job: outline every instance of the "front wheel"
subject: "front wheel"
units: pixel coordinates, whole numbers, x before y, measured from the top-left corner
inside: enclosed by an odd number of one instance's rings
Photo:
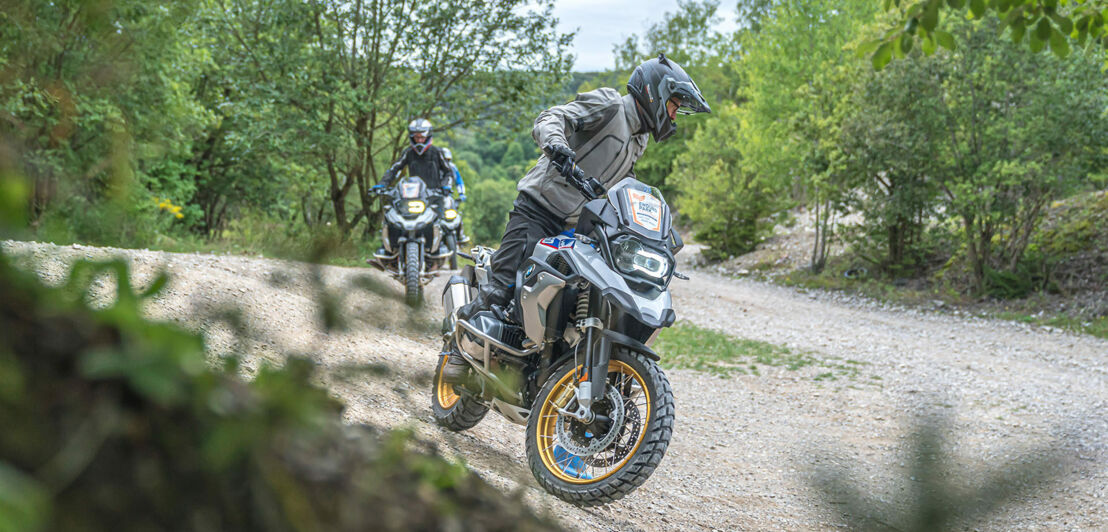
[[[451,270],[457,270],[457,255],[458,247],[456,238],[452,231],[445,236],[445,244],[452,253],[449,259],[449,265]]]
[[[671,438],[674,416],[674,400],[668,380],[656,363],[639,354],[620,349],[613,352],[608,366],[607,393],[594,401],[593,409],[599,420],[589,424],[559,413],[559,409],[575,411],[579,369],[572,359],[557,368],[538,394],[528,420],[526,450],[531,471],[544,489],[562,499],[579,506],[592,506],[609,503],[622,498],[645,482],[660,462]]]
[[[422,286],[420,282],[421,256],[418,242],[408,241],[405,246],[405,280],[406,302],[410,307],[419,307],[422,302]]]

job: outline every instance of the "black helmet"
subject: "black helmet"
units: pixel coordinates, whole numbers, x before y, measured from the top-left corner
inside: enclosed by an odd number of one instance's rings
[[[691,114],[711,111],[695,83],[677,63],[660,54],[658,58],[648,60],[637,67],[631,75],[627,84],[628,91],[640,106],[640,116],[652,134],[655,141],[659,142],[669,137],[677,129],[667,108],[667,103],[672,97],[677,105],[676,114]]]
[[[421,118],[416,118],[410,122],[408,127],[409,135],[409,139],[413,147],[419,155],[422,155],[432,143],[432,132],[433,126],[427,119]],[[421,134],[425,137],[424,142],[416,142],[415,137],[416,133]]]

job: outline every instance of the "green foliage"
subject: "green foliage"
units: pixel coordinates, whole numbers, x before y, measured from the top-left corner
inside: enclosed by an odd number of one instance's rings
[[[895,276],[921,273],[936,250],[937,239],[929,222],[938,214],[939,184],[933,180],[933,160],[946,138],[946,113],[939,98],[920,97],[930,95],[941,78],[934,68],[912,61],[897,63],[879,75],[857,67],[850,69],[856,90],[849,100],[836,138],[841,153],[838,184],[851,190],[844,196],[844,206],[864,215],[864,222],[846,234],[856,253],[866,258],[879,268]]]
[[[984,288],[984,267],[1016,272],[1030,237],[1050,202],[1088,186],[1087,176],[1103,167],[1108,149],[1108,122],[1102,114],[1108,103],[1108,90],[1096,59],[1088,53],[1074,53],[1064,60],[1025,53],[996,36],[996,23],[965,23],[956,30],[965,44],[955,52],[935,56],[919,63],[937,68],[936,78],[943,81],[919,96],[940,102],[944,112],[931,119],[944,122],[948,138],[928,172],[943,188],[946,211],[960,217],[964,230],[967,259],[979,289]]]
[[[4,21],[0,28],[0,140],[18,161],[17,169],[32,179],[31,223],[37,225],[48,210],[61,211],[73,205],[59,205],[77,194],[90,204],[126,195],[133,184],[148,184],[159,193],[158,182],[180,179],[181,168],[165,162],[186,157],[193,136],[210,123],[210,115],[190,98],[188,87],[205,57],[193,48],[178,27],[189,22],[198,2],[144,2],[124,0],[94,4],[70,0],[51,3],[14,0],[4,6]],[[187,188],[173,191],[187,193]]]
[[[421,530],[472,527],[491,530],[547,530],[554,526],[533,516],[518,499],[511,500],[467,471],[464,465],[444,461],[433,448],[403,432],[377,436],[372,428],[345,425],[340,416],[341,405],[312,383],[314,364],[291,356],[282,368],[263,367],[249,384],[238,378],[236,356],[225,359],[223,367],[211,367],[201,337],[172,326],[143,320],[140,307],[168,284],[166,274],[159,275],[140,291],[132,287],[127,265],[122,259],[106,262],[77,261],[63,287],[47,288],[31,275],[13,268],[7,256],[0,253],[0,425],[0,529],[5,530],[367,530]],[[90,306],[89,286],[108,275],[117,287],[107,306]]]
[[[855,77],[850,67],[853,57],[844,48],[875,12],[872,2],[857,0],[844,3],[821,0],[800,0],[774,4],[759,32],[746,33],[742,41],[745,54],[742,59],[744,77],[747,81],[741,92],[746,101],[741,108],[745,126],[736,142],[741,147],[748,169],[767,185],[778,201],[807,204],[816,216],[815,224],[817,245],[813,249],[811,268],[817,271],[823,267],[832,232],[832,215],[850,189],[849,176],[842,171],[838,133]]]
[[[504,233],[510,211],[517,194],[516,181],[491,179],[479,182],[469,190],[469,200],[464,210],[465,222],[473,238],[478,242],[494,245],[498,244]]]
[[[684,216],[692,222],[698,240],[710,246],[708,254],[719,258],[751,251],[771,228],[766,218],[775,211],[773,183],[768,183],[747,169],[740,148],[733,141],[741,136],[741,124],[738,107],[731,105],[718,110],[716,115],[702,125],[688,142],[688,149],[675,160],[673,179],[682,192],[676,204]]]
[[[13,171],[30,176],[33,190],[29,221],[38,238],[135,246],[155,245],[159,240],[222,239],[235,220],[247,217],[278,219],[305,235],[336,230],[345,238],[362,222],[375,234],[379,213],[364,194],[397,155],[405,142],[404,125],[415,115],[430,117],[442,132],[465,124],[511,122],[530,116],[563,81],[570,62],[565,52],[570,36],[555,32],[548,2],[394,2],[389,4],[329,1],[313,2],[236,0],[169,2],[126,0],[39,2],[12,0],[4,4],[0,42],[0,149],[16,161]],[[165,198],[182,209],[167,225],[155,206]]]
[[[955,37],[940,28],[952,19],[961,18],[956,15],[943,22],[941,13],[965,13],[973,19],[981,19],[991,12],[1007,31],[1012,42],[1021,46],[1025,37],[1031,53],[1038,53],[1048,45],[1057,58],[1066,58],[1071,50],[1070,41],[1075,42],[1080,49],[1090,41],[1108,49],[1108,7],[1102,1],[1094,0],[1063,1],[1021,0],[986,1],[982,0],[920,0],[902,5],[900,0],[884,0],[884,9],[902,8],[891,29],[886,30],[881,38],[868,42],[858,51],[861,56],[872,52],[873,67],[879,71],[891,60],[890,49],[903,50],[896,56],[901,59],[916,40],[920,41],[927,56],[935,52],[937,44],[952,51],[956,50]]]

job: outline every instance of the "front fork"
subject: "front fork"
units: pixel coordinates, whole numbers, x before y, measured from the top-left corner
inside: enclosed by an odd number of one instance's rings
[[[587,424],[593,423],[597,416],[592,410],[593,403],[605,395],[609,363],[612,349],[612,342],[608,336],[603,333],[608,316],[608,307],[604,303],[598,291],[590,288],[588,311],[589,317],[577,320],[577,327],[584,332],[585,355],[583,363],[576,366],[583,368],[584,374],[578,376],[578,383],[576,395],[577,410],[559,409],[559,413],[573,417]]]

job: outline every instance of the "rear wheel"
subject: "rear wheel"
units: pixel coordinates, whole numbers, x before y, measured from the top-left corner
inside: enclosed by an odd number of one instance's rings
[[[645,482],[660,462],[671,438],[674,416],[674,402],[668,379],[655,363],[641,355],[620,349],[613,352],[609,363],[606,394],[594,402],[593,412],[610,420],[585,424],[575,418],[561,414],[559,410],[575,411],[578,369],[571,360],[557,368],[539,393],[529,416],[526,438],[526,450],[531,471],[543,488],[563,500],[581,506],[591,506],[610,503],[623,497]]]
[[[421,263],[420,248],[418,242],[409,241],[405,245],[405,278],[406,300],[407,304],[412,307],[419,307],[422,303],[422,286],[420,282],[420,270]]]
[[[456,392],[454,385],[442,380],[442,372],[448,362],[448,355],[441,355],[434,376],[432,394],[432,408],[435,420],[440,425],[452,431],[461,431],[471,428],[479,423],[490,408],[469,396]]]

